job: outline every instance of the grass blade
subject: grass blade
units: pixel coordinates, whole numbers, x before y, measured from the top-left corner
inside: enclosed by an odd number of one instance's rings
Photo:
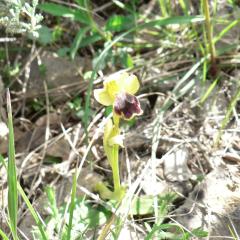
[[[75,207],[75,202],[77,186],[77,166],[76,169],[75,173],[73,177],[73,182],[71,194],[71,200],[69,208],[69,220],[67,232],[67,240],[71,240],[71,234],[73,219],[73,215]]]
[[[215,46],[213,40],[213,34],[212,23],[211,21],[209,7],[208,0],[203,0],[202,2],[203,6],[203,10],[205,17],[206,35],[207,33],[208,46],[209,52],[211,55],[211,60],[212,64],[214,64],[216,60],[216,53]]]
[[[229,122],[232,115],[233,110],[236,105],[238,100],[239,100],[240,96],[240,87],[239,87],[236,93],[231,100],[229,105],[225,116],[221,124],[221,127],[218,134],[217,138],[215,142],[215,146],[216,145],[218,144],[222,134],[222,131],[226,126]]]
[[[9,240],[9,239],[5,233],[0,229],[0,236],[1,236],[3,240]]]
[[[17,219],[18,203],[17,182],[16,166],[15,161],[15,156],[14,135],[13,124],[12,115],[11,102],[9,90],[8,88],[7,93],[7,102],[8,122],[9,133],[8,154],[8,166],[7,170],[8,180],[8,212],[10,223],[11,232],[14,240],[18,239],[17,234]]]
[[[166,0],[159,0],[159,3],[161,11],[163,17],[168,17],[168,14],[166,6],[167,5],[165,1]]]
[[[17,184],[17,189],[27,206],[37,225],[41,234],[42,238],[42,240],[48,240],[49,238],[47,236],[46,232],[44,230],[45,225],[43,221],[39,216],[30,202],[24,191],[18,181]],[[7,170],[7,166],[5,162],[3,157],[0,154],[0,161]],[[3,236],[0,230],[0,234],[3,238]],[[4,237],[3,239],[5,240]]]
[[[200,101],[200,104],[203,104],[212,92],[216,86],[219,80],[219,78],[216,78],[209,87],[206,92],[202,97]]]
[[[204,21],[205,18],[203,16],[199,15],[200,16],[180,16],[165,18],[161,18],[145,23],[142,24],[137,26],[137,30],[152,27],[161,26],[165,26],[175,24],[188,24],[193,23],[200,22]]]
[[[15,156],[14,135],[13,126],[12,113],[10,95],[9,90],[7,90],[7,102],[8,118],[9,138],[8,161],[8,165],[7,167],[2,156],[0,156],[0,160],[1,162],[7,170],[8,176],[8,211],[10,222],[10,226],[12,234],[14,240],[18,239],[17,234],[17,221],[18,199],[18,192],[19,192],[26,204],[36,223],[41,233],[42,237],[43,240],[48,240],[47,234],[45,232],[43,227],[44,225],[43,221],[40,218],[31,204],[25,193],[19,183],[18,183],[16,171]],[[4,234],[1,230],[0,233],[1,237],[2,236],[4,240],[9,238],[5,238]]]
[[[83,38],[84,38],[84,37],[86,33],[90,28],[88,27],[84,27],[86,28],[81,28],[78,32],[74,39],[73,43],[71,47],[70,53],[71,59],[74,59],[79,48]]]
[[[30,202],[24,191],[19,183],[17,183],[17,188],[20,194],[27,206],[31,214],[34,219],[37,226],[38,227],[41,234],[42,240],[49,240],[46,233],[44,229],[45,225],[43,221],[35,210],[31,203]]]
[[[218,36],[216,36],[213,40],[214,43],[218,42],[224,35],[240,22],[240,19],[236,19],[238,20],[235,20],[232,22],[219,33]]]

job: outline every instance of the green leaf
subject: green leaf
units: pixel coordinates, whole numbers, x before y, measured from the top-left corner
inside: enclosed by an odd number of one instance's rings
[[[177,24],[186,24],[200,22],[204,21],[205,18],[202,16],[175,16],[177,17],[161,18],[157,19],[137,26],[138,29],[142,29],[151,27],[162,26]]]
[[[53,156],[49,155],[46,155],[44,159],[44,164],[48,165],[53,164],[61,163],[62,162],[62,158],[60,157]]]
[[[42,26],[38,31],[39,36],[37,40],[42,44],[45,45],[52,43],[52,31],[46,26]]]
[[[63,32],[63,28],[62,27],[57,25],[57,27],[56,25],[52,31],[52,41],[55,42],[59,40],[60,40],[60,39],[62,36]]]
[[[57,52],[57,55],[60,57],[66,57],[70,51],[70,48],[66,47],[62,47],[64,48],[59,48]]]
[[[44,3],[39,5],[39,9],[46,12],[51,14],[55,16],[65,17],[74,19],[75,15],[75,11],[72,9],[58,4],[50,3]]]
[[[102,206],[97,206],[95,207],[86,200],[85,197],[80,197],[73,200],[74,204],[74,212],[75,213],[71,212],[69,208],[66,216],[66,220],[72,214],[71,219],[72,219],[71,224],[71,230],[72,234],[71,235],[71,239],[80,239],[75,235],[78,233],[83,233],[86,229],[90,230],[100,226],[105,223],[109,218],[112,214]],[[62,207],[60,211],[60,212],[63,216],[65,212],[65,207]]]
[[[94,32],[96,33],[93,33],[93,34],[82,39],[81,43],[79,44],[79,48],[82,48],[94,43],[98,41],[102,40],[103,37],[98,33]]]
[[[192,229],[192,234],[196,236],[197,237],[207,237],[208,236],[208,232],[201,229],[201,228],[197,228],[193,230]]]
[[[51,3],[42,3],[44,4],[40,4],[38,8],[43,11],[52,15],[55,16],[63,17],[78,21],[85,24],[89,25],[89,22],[87,17],[86,19],[86,15],[81,11],[67,7],[63,6],[59,4]]]
[[[89,6],[89,2],[91,1],[87,0],[75,0],[75,1],[80,7],[78,8],[78,12],[85,18],[88,23],[89,23],[93,20],[92,18],[92,14]]]
[[[80,29],[78,33],[75,37],[71,47],[70,53],[71,59],[74,59],[76,54],[78,50],[82,40],[84,37],[86,33],[89,29],[89,27],[85,27],[85,28]]]
[[[145,196],[141,197],[138,197],[133,200],[131,209],[131,213],[134,215],[141,215],[152,214],[154,212],[153,203],[153,197],[151,196]]]
[[[17,176],[16,169],[15,156],[14,135],[13,123],[12,116],[12,112],[10,94],[8,89],[7,91],[7,102],[8,122],[9,133],[8,152],[8,166],[7,170],[8,186],[8,211],[10,223],[11,232],[14,240],[18,239],[17,234],[17,221],[18,203],[17,182]]]
[[[126,68],[132,68],[134,67],[133,60],[130,54],[129,54],[125,52],[119,57],[121,57],[121,61],[122,65]]]
[[[151,240],[156,238],[159,239],[173,239],[175,240],[179,239],[175,234],[165,231],[168,230],[170,228],[176,227],[178,228],[180,227],[175,224],[154,224],[151,230],[147,235],[144,240]]]
[[[134,20],[132,15],[127,16],[119,15],[112,15],[108,20],[106,24],[106,29],[107,31],[118,32],[131,28],[134,26]]]
[[[140,196],[142,197],[137,196],[133,199],[132,203],[131,212],[134,215],[143,215],[150,214],[154,213],[154,196]],[[157,196],[159,212],[159,218],[163,219],[164,217],[167,213],[170,205],[176,198],[176,194],[172,193],[169,193],[162,196]]]

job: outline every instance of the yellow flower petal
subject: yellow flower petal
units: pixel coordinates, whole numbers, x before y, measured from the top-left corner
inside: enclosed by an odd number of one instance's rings
[[[134,94],[139,90],[140,85],[138,79],[135,75],[131,74],[133,75],[129,75],[123,78],[123,80],[122,84],[125,91],[126,92],[133,95]]]
[[[106,89],[106,91],[107,91],[109,95],[112,98],[113,102],[115,98],[118,93],[121,92],[122,88],[122,85],[120,84],[119,77],[117,74],[114,74],[110,76],[104,81],[104,89]]]
[[[101,104],[105,106],[109,106],[113,104],[114,101],[108,93],[109,92],[105,90],[107,89],[97,89],[95,90],[94,91],[94,96],[97,101]]]
[[[123,92],[125,92],[129,94],[135,94],[138,90],[140,86],[138,79],[135,75],[130,75],[126,72],[119,72],[109,76],[103,83],[103,87],[102,89],[98,89],[94,91],[94,95],[96,100],[103,105],[108,106],[112,105],[115,101],[117,95]]]
[[[130,75],[126,72],[120,72],[117,74],[118,78],[117,77],[118,84],[119,84],[121,89],[124,90],[125,78],[126,80],[129,76]]]

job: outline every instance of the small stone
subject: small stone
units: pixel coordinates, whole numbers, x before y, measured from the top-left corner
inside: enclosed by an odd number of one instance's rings
[[[0,122],[0,139],[5,139],[9,131],[7,126],[4,122]]]
[[[184,147],[180,148],[178,148],[174,151],[168,154],[164,159],[164,175],[167,180],[173,182],[178,181],[180,182],[189,180],[191,178],[192,174],[187,165],[188,156],[188,152],[186,148]]]

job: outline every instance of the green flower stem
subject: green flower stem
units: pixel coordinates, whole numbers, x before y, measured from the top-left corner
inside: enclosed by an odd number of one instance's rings
[[[113,151],[112,158],[113,156],[112,163],[113,178],[114,188],[114,192],[116,192],[120,191],[121,187],[120,179],[119,168],[119,145],[114,145],[112,151]],[[119,131],[119,125],[120,119],[114,112],[113,114],[113,118],[114,126],[117,132]]]
[[[114,192],[118,192],[121,187],[120,179],[119,168],[119,147],[118,145],[114,145],[112,151],[113,149],[112,169],[113,175],[114,191]]]
[[[97,184],[96,183],[95,190],[99,192],[102,198],[116,200],[120,202],[124,196],[125,194],[125,188],[121,186],[119,167],[119,144],[115,143],[111,144],[108,142],[111,138],[119,135],[120,131],[119,126],[120,118],[115,114],[113,114],[113,126],[111,122],[111,126],[106,125],[104,135],[104,141],[103,141],[105,153],[112,169],[113,179],[114,191],[109,190],[107,186],[103,183],[101,182]],[[107,128],[111,127],[111,129]]]
[[[209,9],[209,7],[208,0],[203,0],[203,7],[205,18],[206,29],[208,41],[209,49],[211,57],[211,62],[214,63],[216,62],[216,53],[215,46],[214,44],[212,35],[213,35],[211,20]]]
[[[113,120],[114,126],[115,126],[118,131],[119,129],[119,124],[120,120],[119,116],[117,116],[113,111]]]

